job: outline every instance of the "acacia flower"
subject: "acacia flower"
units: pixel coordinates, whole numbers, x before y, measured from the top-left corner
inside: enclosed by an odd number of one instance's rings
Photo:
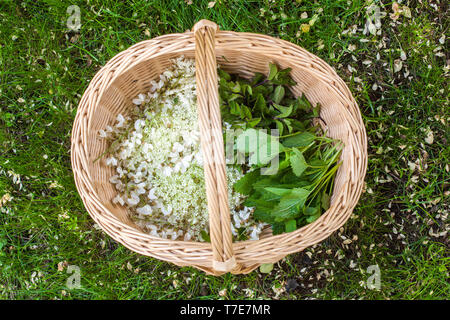
[[[114,127],[108,126],[98,132],[101,138],[118,141],[104,163],[113,168],[116,173],[109,179],[119,193],[111,200],[114,204],[126,206],[137,225],[150,235],[164,239],[203,240],[202,233],[209,231],[209,220],[206,197],[202,152],[201,150],[196,101],[195,61],[178,57],[174,62],[173,67],[150,82],[150,93],[137,95],[132,101],[139,111],[129,116],[118,115]],[[228,192],[231,218],[231,228],[234,236],[245,233],[251,239],[256,239],[265,225],[257,223],[251,216],[253,209],[241,206],[245,197],[234,191],[232,185],[244,175],[235,167],[227,165]]]

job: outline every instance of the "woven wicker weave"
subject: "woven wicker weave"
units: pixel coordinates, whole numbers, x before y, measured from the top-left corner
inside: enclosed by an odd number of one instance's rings
[[[120,53],[113,58],[95,75],[80,101],[72,132],[72,165],[77,188],[86,208],[94,220],[111,237],[133,251],[173,263],[180,266],[193,266],[210,274],[218,275],[228,272],[237,274],[250,272],[263,263],[276,262],[288,254],[300,251],[323,240],[344,224],[349,217],[361,194],[367,163],[367,144],[365,130],[358,107],[347,86],[331,67],[319,58],[303,49],[288,42],[260,34],[220,31],[214,23],[203,19],[195,25],[193,31],[180,34],[170,34],[139,43]],[[310,103],[321,103],[321,118],[325,119],[327,136],[341,140],[345,145],[341,157],[342,164],[337,173],[330,208],[316,221],[293,232],[272,236],[269,228],[264,231],[260,240],[232,242],[226,187],[224,149],[221,132],[222,128],[218,99],[216,67],[217,63],[228,72],[250,77],[256,72],[268,73],[268,61],[274,62],[282,68],[292,67],[291,76],[298,84],[291,89],[295,95],[305,94]],[[112,204],[111,200],[115,195],[115,190],[109,179],[114,170],[100,161],[93,161],[107,149],[107,141],[98,137],[98,130],[114,123],[118,113],[127,114],[132,106],[132,101],[138,94],[150,91],[150,80],[155,79],[171,65],[170,59],[181,55],[196,59],[196,73],[199,125],[205,164],[205,179],[210,220],[211,242],[174,241],[151,236],[143,232],[133,223],[126,208]]]

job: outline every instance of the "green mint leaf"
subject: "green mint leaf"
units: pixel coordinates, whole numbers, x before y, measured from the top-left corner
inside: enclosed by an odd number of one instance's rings
[[[282,122],[278,120],[275,120],[275,123],[277,127],[278,132],[279,130],[279,135],[282,135],[284,130],[284,126]]]
[[[263,189],[269,192],[270,192],[279,196],[283,196],[290,193],[291,191],[291,189],[283,188],[270,187],[266,187]]]
[[[285,221],[285,232],[291,232],[296,230],[297,228],[296,220],[295,219],[292,219]]]
[[[282,170],[290,166],[290,153],[285,152],[285,159],[282,160],[279,164],[279,170]]]
[[[251,128],[246,130],[240,135],[236,138],[236,144],[237,150],[243,153],[252,153],[249,159],[251,164],[255,164],[262,165],[269,163],[279,152],[283,151],[283,146],[279,143],[278,138],[273,136],[269,135],[261,130],[256,130]]]
[[[276,116],[279,118],[285,118],[291,115],[291,114],[293,110],[293,106],[291,105],[288,107],[283,106],[276,104],[278,103],[273,103],[273,105],[280,113],[280,114]]]
[[[297,131],[305,131],[306,129],[306,128],[303,123],[303,122],[300,121],[295,119],[290,119],[290,123],[294,130],[295,129]]]
[[[261,204],[262,205],[259,205],[255,206],[255,209],[253,213],[253,216],[256,220],[268,223],[275,223],[275,221],[271,214],[272,207],[265,206]],[[264,202],[266,201],[262,200],[260,200]]]
[[[240,116],[241,113],[239,104],[236,101],[232,100],[233,101],[229,101],[230,110],[230,114],[238,116]]]
[[[241,89],[241,87],[239,83],[240,82],[236,82],[234,86],[231,88],[232,92],[236,93],[240,93]]]
[[[311,223],[315,221],[320,217],[320,213],[313,216],[310,216],[306,219],[307,223]]]
[[[306,112],[310,112],[312,108],[312,106],[307,99],[303,93],[300,99],[299,97],[296,102],[297,106],[297,108]]]
[[[304,210],[304,214],[310,216],[314,216],[318,214],[320,209],[319,207],[306,207]]]
[[[286,126],[287,126],[289,134],[290,133],[292,133],[293,129],[292,124],[291,126],[292,120],[293,119],[289,119],[285,118],[286,119],[282,119]]]
[[[321,205],[322,207],[325,211],[329,209],[330,205],[330,196],[325,192],[323,192],[321,201]]]
[[[249,195],[253,189],[253,185],[260,175],[260,170],[254,170],[247,173],[233,185],[233,187],[235,191],[245,195]]]
[[[253,94],[253,90],[251,86],[249,85],[247,85],[245,86],[246,90],[251,97]],[[245,89],[243,93],[245,94]]]
[[[291,166],[292,170],[297,177],[300,177],[306,169],[308,165],[302,153],[297,149],[293,149],[290,158]]]
[[[266,114],[268,109],[267,106],[266,101],[263,95],[264,94],[258,93],[257,96],[254,106],[254,111],[257,111],[262,115]]]
[[[264,177],[266,178],[259,179],[255,182],[253,186],[255,190],[260,190],[266,188],[264,187],[269,187],[273,186],[276,182],[274,181],[273,177],[269,178],[270,177]]]
[[[274,103],[279,104],[284,97],[285,95],[285,90],[283,86],[282,85],[278,85],[275,89],[273,94],[273,98],[272,99]]]
[[[259,72],[256,72],[253,77],[251,81],[251,84],[252,86],[256,85],[262,81],[265,77],[265,75]]]
[[[235,93],[234,93],[228,98],[228,102],[234,101],[235,100],[241,97],[239,94]]]
[[[277,203],[278,203],[281,197],[281,196],[271,192],[267,191],[264,189],[259,192],[260,196],[261,195],[260,199],[267,202],[271,202],[273,204],[272,207]]]
[[[261,118],[256,118],[249,120],[247,123],[250,128],[254,128],[261,120]]]
[[[268,80],[270,81],[274,79],[278,72],[278,69],[276,65],[271,63],[269,63],[269,73],[267,77]]]
[[[273,158],[279,154],[279,148],[277,151],[277,148],[273,148],[273,144],[265,144],[264,147],[253,153],[249,158],[249,162],[250,164],[261,165],[265,165],[269,163]],[[271,175],[276,173],[277,172],[277,168],[273,168],[270,172],[266,172],[265,175]]]
[[[271,215],[274,217],[275,221],[280,222],[290,219],[298,217],[300,213],[300,209],[302,209],[310,193],[310,191],[306,189],[302,188],[293,188],[290,193],[284,196],[280,199],[280,203],[271,211]]]
[[[218,73],[219,77],[225,79],[226,81],[230,81],[231,79],[231,75],[223,70],[219,68],[218,69]]]
[[[309,132],[301,132],[298,134],[296,134],[292,136],[285,138],[282,143],[284,147],[289,147],[287,148],[296,147],[305,147],[312,143],[316,137],[315,135]]]
[[[292,69],[288,67],[288,68],[280,70],[278,73],[279,75],[279,77],[284,77],[289,76],[289,74],[292,70]]]
[[[314,117],[319,117],[320,113],[320,105],[318,102],[314,108],[313,106],[313,113]]]
[[[285,223],[283,223],[276,222],[272,224],[272,231],[273,235],[275,235],[283,233],[285,229],[284,224]]]
[[[204,230],[202,230],[201,233],[201,238],[207,242],[210,242],[210,235]]]
[[[247,106],[243,105],[241,105],[240,108],[240,115],[241,119],[245,119],[249,120],[252,119],[252,114],[250,110]]]

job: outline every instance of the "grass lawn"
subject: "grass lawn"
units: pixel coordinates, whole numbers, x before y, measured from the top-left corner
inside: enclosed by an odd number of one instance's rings
[[[380,7],[381,23],[364,32],[369,1],[326,0],[308,1],[217,1],[210,9],[207,1],[128,1],[98,0],[84,1],[0,1],[0,299],[240,299],[257,298],[274,299],[446,299],[450,298],[448,220],[449,198],[449,73],[448,38],[444,35],[449,32],[448,6],[445,1],[404,1],[400,3],[372,1]],[[333,67],[349,86],[360,107],[368,134],[369,163],[365,190],[353,215],[341,229],[323,242],[298,254],[292,254],[275,265],[271,273],[265,274],[255,271],[247,275],[213,277],[189,267],[182,268],[134,253],[114,241],[95,225],[85,209],[75,187],[70,162],[70,135],[79,100],[95,73],[113,56],[137,42],[167,33],[184,32],[202,18],[213,20],[224,30],[255,32],[281,38],[299,45],[322,58]],[[79,32],[69,31],[67,7],[77,4],[81,12],[81,28]],[[68,266],[77,265],[81,273],[81,288],[69,289],[65,283],[69,277]],[[374,278],[374,270],[380,270],[380,290],[368,286]]]

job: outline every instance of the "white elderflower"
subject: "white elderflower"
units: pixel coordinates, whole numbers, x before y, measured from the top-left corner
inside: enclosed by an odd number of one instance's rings
[[[120,182],[119,176],[117,175],[113,175],[115,176],[111,176],[109,180],[111,183],[116,184]]]
[[[209,220],[205,187],[202,151],[201,150],[196,101],[195,62],[181,57],[173,60],[173,67],[163,73],[160,77],[150,82],[151,88],[149,93],[137,95],[132,101],[136,108],[136,115],[124,116],[119,114],[114,127],[108,126],[99,132],[100,137],[117,139],[118,143],[104,162],[115,170],[115,174],[109,179],[119,193],[113,198],[113,203],[125,206],[129,209],[136,224],[150,235],[166,239],[202,240],[201,232],[209,232]],[[232,185],[244,175],[234,167],[227,165],[228,192],[231,218],[231,229],[234,236],[245,234],[251,239],[257,239],[264,225],[260,226],[252,217],[253,209],[241,206],[245,198],[233,190]]]
[[[161,210],[163,214],[163,215],[167,216],[168,215],[171,213],[172,213],[172,208],[169,204],[166,208],[163,206],[162,205]]]
[[[199,134],[195,133],[194,134],[185,131],[182,135],[184,143],[186,146],[190,146],[195,145],[199,143]]]
[[[144,187],[145,187],[146,184],[144,183],[140,183],[136,185],[136,191],[135,189],[136,194],[141,195],[147,193]]]
[[[247,220],[249,217],[251,213],[251,209],[247,207],[244,207],[244,209],[240,211],[239,212],[239,216],[241,220]]]
[[[117,196],[113,199],[113,203],[116,204],[118,203],[123,206],[125,203],[125,202],[121,196],[119,195],[115,195]]]
[[[132,193],[130,198],[127,199],[127,204],[130,206],[136,206],[139,202],[140,200],[138,195],[134,193]]]
[[[178,142],[175,142],[173,146],[173,151],[179,153],[184,151],[184,146]]]
[[[195,154],[195,159],[198,165],[201,166],[203,165],[203,156],[201,152],[199,152]]]
[[[111,156],[112,157],[107,158],[106,161],[106,165],[111,166],[117,166],[118,163],[116,158]]]
[[[258,240],[259,238],[259,234],[261,231],[255,226],[254,226],[251,228],[252,230],[250,234],[249,237],[251,240]]]
[[[231,232],[233,236],[237,236],[237,232],[235,227],[232,221],[231,223]]]
[[[152,144],[146,143],[144,143],[142,147],[142,152],[144,155],[147,154],[153,150],[153,148]]]
[[[99,136],[102,138],[107,138],[108,136],[106,132],[104,131],[106,130],[100,129],[99,132]]]
[[[145,124],[145,120],[139,119],[137,120],[136,121],[134,125],[134,129],[135,127],[136,132],[140,132],[142,129],[142,128]],[[140,136],[142,139],[142,134]]]
[[[113,132],[113,128],[111,126],[107,125],[105,128],[106,133],[109,134]]]
[[[234,225],[236,228],[240,228],[241,226],[241,220],[238,214],[234,213],[236,214],[233,215]]]
[[[125,119],[122,114],[119,114],[117,117],[117,124],[115,126],[118,128],[124,127],[123,126],[125,122]]]
[[[136,211],[137,213],[143,215],[148,215],[152,214],[152,207],[150,205],[146,205],[144,206],[136,209]]]
[[[156,189],[154,188],[152,188],[148,193],[148,199],[152,200],[156,200],[157,198],[155,194]]]
[[[173,168],[169,167],[170,166],[165,166],[162,171],[163,171],[164,176],[168,177],[169,176],[172,174]]]
[[[178,161],[175,166],[175,170],[177,171],[181,171],[182,173],[186,172],[187,168],[191,165],[192,157],[192,155],[187,155]]]
[[[143,94],[139,94],[137,98],[133,99],[132,102],[136,105],[140,105],[144,103],[145,101],[146,103],[147,97]]]

